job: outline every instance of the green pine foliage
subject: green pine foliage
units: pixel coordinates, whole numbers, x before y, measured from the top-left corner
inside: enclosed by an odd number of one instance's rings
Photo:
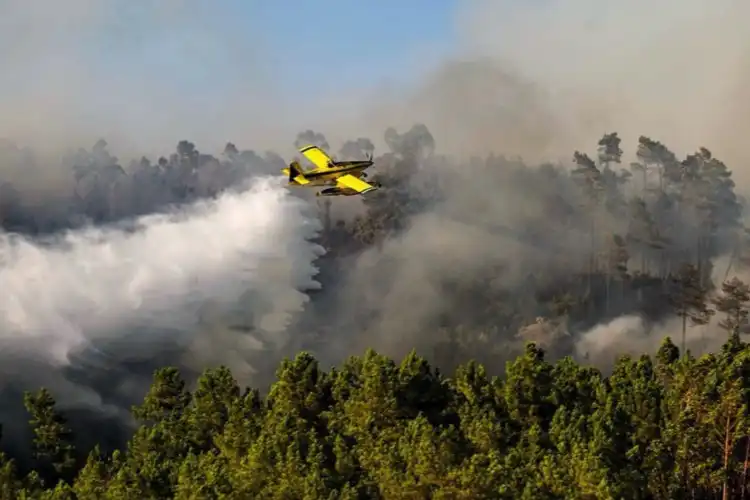
[[[459,366],[450,377],[441,374],[416,354],[410,353],[400,364],[371,350],[326,372],[308,352],[283,362],[265,399],[256,390],[241,390],[228,368],[206,369],[192,394],[174,367],[156,371],[152,388],[132,414],[141,422],[126,449],[104,457],[96,447],[79,465],[72,465],[71,436],[50,392],[42,390],[26,399],[36,437],[33,444],[39,458],[39,469],[21,478],[12,459],[0,455],[0,499],[268,499],[449,498],[607,499],[742,498],[750,485],[747,468],[750,451],[750,348],[735,332],[718,352],[698,358],[679,355],[678,348],[667,337],[654,357],[621,357],[608,377],[567,357],[551,363],[534,343],[528,343],[523,354],[507,364],[503,377],[490,378],[484,366],[473,361]]]

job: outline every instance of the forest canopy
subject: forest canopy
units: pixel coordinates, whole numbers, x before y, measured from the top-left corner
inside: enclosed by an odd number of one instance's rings
[[[527,344],[524,354],[506,365],[503,378],[489,377],[484,366],[473,362],[462,365],[448,378],[412,352],[399,363],[370,351],[326,372],[308,352],[283,362],[265,399],[255,389],[241,388],[226,367],[209,369],[199,378],[195,391],[188,391],[178,369],[160,368],[144,401],[132,410],[140,425],[125,449],[104,457],[98,448],[86,455],[75,450],[65,419],[56,411],[53,397],[46,389],[25,396],[34,434],[35,470],[22,476],[8,457],[1,457],[0,498],[92,499],[159,498],[195,499],[298,498],[656,498],[738,498],[746,492],[750,448],[748,402],[750,348],[734,334],[716,354],[679,357],[679,350],[667,337],[654,357],[621,357],[608,377],[567,357],[550,364],[535,343]]]

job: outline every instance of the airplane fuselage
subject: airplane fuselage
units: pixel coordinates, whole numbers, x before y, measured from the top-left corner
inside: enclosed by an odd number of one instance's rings
[[[370,161],[348,161],[344,162],[337,162],[331,167],[324,169],[319,168],[303,172],[302,176],[306,182],[303,183],[290,181],[289,186],[337,186],[337,187],[324,190],[318,194],[324,196],[343,195],[347,196],[360,194],[355,190],[338,187],[336,180],[343,175],[350,175],[360,178],[366,178],[364,171],[374,164]],[[289,168],[283,170],[284,174],[289,175]]]
[[[305,178],[314,186],[329,186],[336,185],[336,180],[337,178],[347,174],[357,177],[361,177],[365,169],[370,165],[355,166],[357,165],[349,165],[351,166],[337,167],[325,170],[315,170],[305,173]]]

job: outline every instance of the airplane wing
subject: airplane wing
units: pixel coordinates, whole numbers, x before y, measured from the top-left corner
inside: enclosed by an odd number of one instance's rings
[[[376,189],[374,186],[350,174],[346,174],[336,179],[337,183],[340,187],[354,190],[361,194],[367,193]]]
[[[302,185],[310,184],[308,183],[310,182],[301,175],[295,175],[294,177],[290,177],[289,181],[292,182]],[[282,169],[282,173],[287,176],[291,175],[290,174],[290,169],[288,168],[284,168],[286,169]]]
[[[309,145],[299,149],[300,152],[312,163],[319,169],[325,169],[332,168],[330,164],[334,161],[323,150],[318,147],[313,145]]]

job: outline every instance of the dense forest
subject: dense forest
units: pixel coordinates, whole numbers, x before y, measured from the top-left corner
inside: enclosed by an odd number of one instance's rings
[[[3,459],[2,498],[744,498],[750,454],[747,369],[750,350],[741,339],[748,326],[750,288],[740,279],[750,259],[742,205],[728,167],[704,147],[682,159],[658,141],[640,136],[632,163],[624,169],[622,143],[616,132],[603,135],[593,155],[575,151],[572,165],[527,165],[521,160],[495,156],[462,160],[439,154],[428,128],[419,124],[403,134],[389,128],[383,137],[389,151],[376,157],[372,176],[384,187],[349,211],[328,200],[318,203],[322,229],[317,242],[327,250],[318,260],[320,289],[306,291],[312,300],[291,326],[293,341],[281,351],[259,350],[254,363],[262,369],[248,390],[224,367],[212,367],[195,381],[177,367],[158,369],[145,399],[131,409],[139,427],[118,442],[85,434],[86,426],[56,408],[55,395],[44,389],[27,393],[24,400],[33,433],[33,457],[9,450]],[[261,154],[228,144],[220,158],[201,153],[188,141],[179,142],[176,152],[153,163],[147,157],[123,167],[101,140],[89,151],[81,149],[62,158],[70,188],[40,204],[22,186],[42,168],[32,152],[4,143],[0,155],[9,179],[0,188],[0,221],[6,231],[37,238],[86,225],[125,224],[131,217],[163,211],[241,187],[248,177],[276,173],[286,162],[276,153]],[[610,343],[608,325],[623,317],[638,317],[653,345],[652,351]],[[337,157],[354,159],[374,150],[370,139],[345,142]],[[329,147],[323,135],[307,130],[296,141]],[[634,353],[614,361],[618,351]],[[610,346],[592,353],[591,345]]]
[[[307,352],[283,363],[265,399],[254,389],[241,389],[227,368],[207,369],[191,393],[176,368],[158,369],[149,393],[132,412],[141,424],[125,449],[105,458],[97,447],[87,457],[77,454],[64,418],[56,411],[53,396],[45,389],[24,398],[31,418],[37,469],[19,479],[12,461],[2,458],[1,498],[99,499],[170,498],[188,499],[251,498],[655,498],[745,498],[750,457],[748,401],[750,350],[734,333],[717,354],[680,357],[679,350],[667,337],[655,357],[621,357],[608,377],[567,357],[549,364],[542,350],[529,342],[523,355],[507,364],[503,378],[489,377],[483,366],[472,362],[462,365],[448,378],[413,353],[398,363],[372,351],[325,372]]]

